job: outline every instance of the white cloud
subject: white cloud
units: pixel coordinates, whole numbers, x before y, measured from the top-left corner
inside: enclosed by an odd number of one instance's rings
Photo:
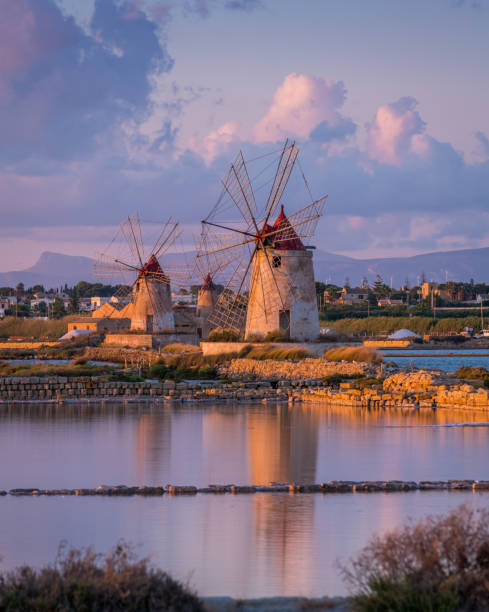
[[[403,159],[408,153],[427,153],[429,148],[429,142],[423,135],[425,124],[416,110],[417,102],[413,97],[404,97],[394,103],[388,104],[379,107],[373,122],[368,125],[367,149],[370,158],[385,164],[400,166]]]
[[[342,81],[335,82],[331,80],[307,75],[300,75],[294,72],[286,76],[283,82],[275,92],[272,103],[267,112],[253,128],[253,137],[255,142],[274,142],[290,136],[302,139],[308,138],[311,131],[320,123],[325,120],[333,126],[340,121],[341,117],[337,109],[341,107],[345,101],[346,91]]]

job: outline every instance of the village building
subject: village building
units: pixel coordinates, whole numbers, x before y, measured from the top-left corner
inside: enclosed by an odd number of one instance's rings
[[[10,307],[10,304],[8,298],[4,298],[0,297],[0,317],[4,317],[7,311]]]
[[[346,304],[350,305],[357,304],[367,303],[369,299],[369,293],[368,288],[356,288],[344,287],[341,292],[339,298],[339,303]]]

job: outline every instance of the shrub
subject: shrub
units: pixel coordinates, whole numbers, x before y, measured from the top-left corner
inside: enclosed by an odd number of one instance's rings
[[[130,548],[124,544],[119,544],[113,551],[105,556],[95,554],[91,549],[81,550],[61,548],[56,563],[39,569],[23,566],[0,577],[0,609],[13,611],[28,610],[42,610],[46,612],[54,612],[60,610],[103,610],[108,612],[124,610],[139,610],[143,611],[162,610],[180,610],[188,612],[199,612],[204,610],[203,603],[190,591],[163,571],[149,567],[147,559],[136,560]]]
[[[232,330],[226,329],[221,330],[217,329],[211,331],[209,335],[207,340],[211,342],[238,342],[240,338],[238,333]]]
[[[374,536],[370,542],[348,566],[342,568],[343,576],[354,593],[354,602],[357,609],[366,611],[411,610],[489,610],[489,509],[474,510],[464,504],[454,509],[446,516],[429,516],[417,523],[411,523],[400,529],[381,536]]]
[[[285,342],[289,340],[289,338],[285,335],[284,335],[282,331],[278,330],[274,330],[267,333],[264,338],[264,342]]]
[[[489,375],[489,371],[482,367],[477,367],[461,366],[454,374],[457,378],[470,379],[474,380],[477,379],[486,379]]]
[[[376,349],[360,346],[341,346],[339,347],[331,348],[324,352],[323,358],[332,361],[347,361],[351,362],[353,361],[375,363],[379,363],[382,361],[382,357],[374,350]]]
[[[162,350],[166,353],[171,353],[178,354],[186,352],[201,352],[200,347],[194,345],[181,343],[175,343],[164,346]]]

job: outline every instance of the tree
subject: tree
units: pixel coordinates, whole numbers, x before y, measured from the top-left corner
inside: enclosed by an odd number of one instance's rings
[[[346,288],[350,288],[350,281],[349,277],[346,277],[345,280],[344,287]]]
[[[318,281],[315,281],[315,286],[316,294],[319,295],[323,295],[326,289],[326,284],[322,282]]]
[[[361,284],[361,288],[363,288],[365,289],[369,287],[368,282],[368,281],[367,277],[363,277]]]
[[[45,293],[45,291],[44,286],[40,284],[37,284],[32,287],[31,287],[29,291],[33,294],[38,293]]]
[[[21,282],[19,282],[16,287],[16,294],[18,298],[23,296],[24,294],[25,289],[24,288],[24,284]]]
[[[378,296],[384,294],[385,292],[385,285],[383,281],[383,280],[379,274],[377,274],[374,283],[373,289],[374,293]]]
[[[63,301],[59,298],[55,298],[54,302],[53,303],[51,311],[53,318],[57,318],[55,319],[61,318],[66,315],[66,312]]]
[[[426,281],[426,275],[424,271],[422,271],[420,283],[421,285],[425,283]]]

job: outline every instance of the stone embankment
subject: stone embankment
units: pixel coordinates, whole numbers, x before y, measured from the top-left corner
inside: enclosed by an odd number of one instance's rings
[[[277,380],[299,380],[310,379],[319,380],[334,375],[341,375],[345,377],[361,374],[372,375],[376,373],[378,368],[371,364],[355,362],[338,362],[317,358],[308,358],[298,361],[276,360],[269,359],[261,360],[243,358],[231,360],[228,364],[224,364],[220,370],[222,375],[240,379]]]
[[[352,383],[343,383],[338,390],[319,388],[307,390],[303,389],[301,395],[301,401],[366,408],[411,407],[462,407],[474,410],[489,410],[489,389],[479,388],[460,382],[441,374],[421,370],[413,372],[400,372],[387,377],[382,384],[371,388],[356,389]]]
[[[417,491],[489,491],[489,480],[476,480],[458,479],[445,481],[401,481],[397,480],[383,481],[330,481],[317,484],[285,483],[272,483],[268,485],[254,485],[214,484],[202,487],[183,485],[150,486],[100,485],[96,488],[56,489],[30,488],[15,488],[8,490],[0,490],[0,496],[41,496],[145,496],[215,494],[291,493],[289,494],[312,493],[332,494],[345,493],[402,492]]]
[[[350,407],[369,408],[408,407],[414,408],[461,407],[478,410],[489,410],[489,390],[455,382],[447,377],[423,371],[400,373],[387,377],[382,384],[364,388],[355,388],[355,381],[342,383],[335,389],[314,378],[281,380],[274,384],[266,380],[223,382],[218,381],[194,382],[154,381],[134,382],[110,381],[106,376],[92,377],[0,377],[0,401],[34,401],[39,400],[52,401],[155,398],[171,401],[204,402],[234,401],[289,402],[311,402],[326,405],[341,405]]]

